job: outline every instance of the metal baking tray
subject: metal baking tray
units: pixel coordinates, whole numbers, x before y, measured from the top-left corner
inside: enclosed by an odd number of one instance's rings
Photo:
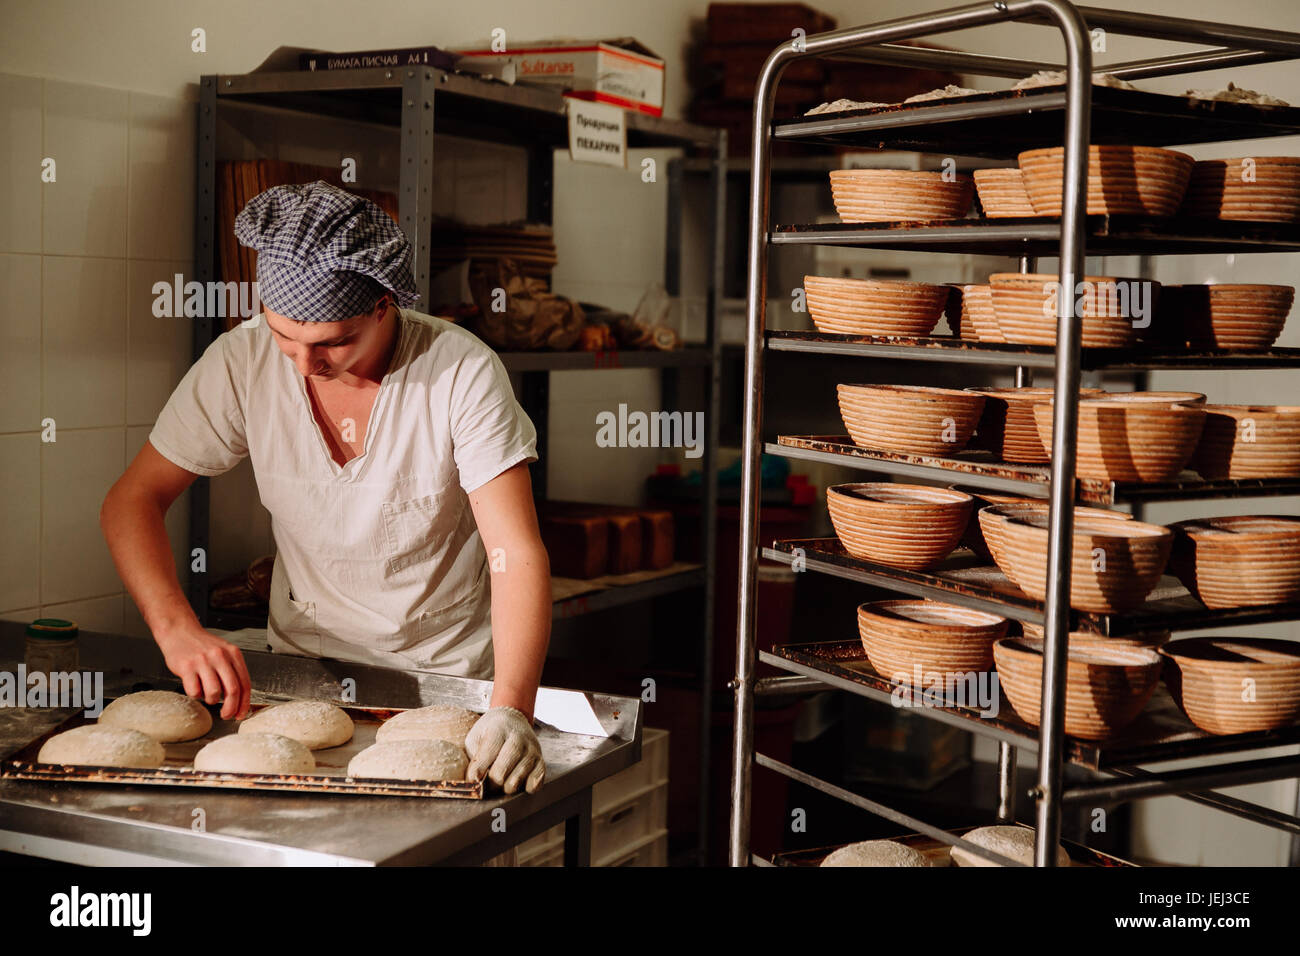
[[[26,745],[0,764],[0,776],[19,779],[78,783],[144,785],[252,790],[292,791],[298,793],[348,794],[465,799],[483,799],[484,781],[430,781],[410,782],[347,777],[346,768],[352,757],[375,742],[376,729],[401,709],[362,707],[336,704],[355,722],[353,738],[341,746],[313,751],[317,766],[315,774],[261,774],[194,771],[193,756],[208,742],[238,731],[239,722],[214,716],[213,728],[196,740],[165,744],[166,758],[163,767],[152,769],[95,767],[39,763],[37,757],[44,742],[56,734],[96,721],[79,712]],[[251,704],[250,714],[280,701]]]
[[[776,140],[801,140],[859,149],[891,149],[1012,159],[1022,150],[1060,144],[1066,98],[1065,86],[983,92],[968,96],[792,118],[774,123],[773,135]],[[1163,146],[1292,135],[1300,131],[1300,108],[1192,99],[1179,95],[1093,86],[1090,142],[1132,145]]]
[[[940,867],[954,866],[950,856],[952,846],[923,834],[909,834],[889,840],[918,849],[930,862],[931,866]],[[1072,866],[1087,867],[1134,867],[1138,865],[1063,839],[1060,844],[1070,858]],[[774,854],[771,862],[776,866],[813,867],[819,866],[824,858],[840,847],[831,846],[819,848]],[[961,836],[975,826],[946,831],[955,836]]]
[[[1300,725],[1265,731],[1220,735],[1210,734],[1194,726],[1179,709],[1162,682],[1136,720],[1111,737],[1101,741],[1065,736],[1063,753],[1069,762],[1089,769],[1103,771],[1113,768],[1300,744]],[[760,661],[795,672],[829,676],[844,682],[843,687],[888,704],[897,685],[873,670],[859,639],[774,646],[771,652],[760,652]],[[941,706],[923,708],[932,714],[939,711],[957,718],[972,731],[999,737],[1020,746],[1037,747],[1038,729],[1022,721],[1001,692],[999,714],[987,717],[972,707],[949,701]]]
[[[799,550],[806,568],[916,596],[979,609],[1017,620],[1042,624],[1045,605],[1022,592],[999,568],[960,546],[935,566],[924,571],[912,571],[866,561],[849,554],[837,537],[777,540],[762,550],[762,557],[790,565]],[[1209,610],[1176,579],[1164,574],[1143,605],[1129,611],[1110,614],[1071,610],[1072,628],[1117,638],[1161,630],[1174,632],[1271,622],[1300,620],[1300,601]]]
[[[867,470],[878,470],[933,480],[947,480],[1047,498],[1051,470],[1045,465],[998,462],[988,451],[968,450],[949,457],[915,455],[866,449],[855,445],[847,435],[780,435],[776,443],[765,443],[764,452]],[[1077,479],[1079,501],[1086,504],[1112,505],[1121,502],[1137,502],[1292,495],[1300,494],[1300,478],[1238,479],[1205,480],[1185,469],[1176,479],[1155,483],[1121,483],[1087,478]],[[1300,366],[1300,348],[1295,353]]]

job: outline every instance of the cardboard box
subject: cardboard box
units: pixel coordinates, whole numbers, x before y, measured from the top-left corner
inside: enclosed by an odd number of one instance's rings
[[[579,98],[634,110],[654,116],[663,116],[664,61],[631,37],[603,40],[557,40],[528,44],[511,45],[508,50],[458,50],[462,55],[486,61],[499,60],[515,60],[517,82],[554,85]]]

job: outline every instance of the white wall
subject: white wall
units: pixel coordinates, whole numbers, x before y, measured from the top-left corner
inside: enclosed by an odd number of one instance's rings
[[[369,3],[361,26],[354,3],[0,3],[0,297],[11,306],[0,334],[0,372],[6,383],[0,414],[0,527],[0,616],[18,619],[59,613],[89,628],[144,634],[144,624],[117,578],[96,521],[102,496],[142,446],[157,413],[190,362],[190,327],[182,320],[157,320],[149,310],[153,282],[191,269],[197,75],[251,70],[280,44],[350,50],[430,42],[447,46],[479,44],[498,26],[517,37],[633,35],[680,65],[691,3],[621,8],[598,2],[565,5]],[[627,173],[571,167],[560,154],[556,169],[557,291],[631,310],[647,284],[663,277],[664,183],[642,184],[635,164]],[[552,494],[606,500],[635,501],[643,478],[661,458],[658,452],[595,449],[594,410],[626,401],[636,409],[658,404],[658,376],[644,371],[557,375],[552,384]],[[370,186],[396,187],[396,131],[357,123],[306,121],[289,113],[224,112],[221,136],[223,157],[272,157],[330,164],[345,145]],[[480,222],[523,217],[522,152],[438,137],[436,211]],[[246,464],[213,483],[214,533],[210,573],[218,577],[273,549],[268,523]],[[178,563],[188,550],[186,498],[169,513],[168,526]],[[681,72],[669,72],[668,95],[674,113],[684,96]],[[207,32],[207,53],[192,53],[190,31],[199,26]],[[57,160],[57,182],[39,180],[43,157]],[[41,442],[41,421],[48,416],[56,421],[56,443]],[[583,467],[585,456],[610,451],[598,468]]]

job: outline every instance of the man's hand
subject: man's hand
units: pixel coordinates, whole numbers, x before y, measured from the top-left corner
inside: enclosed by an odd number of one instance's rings
[[[240,648],[210,633],[196,625],[155,638],[163,652],[167,668],[181,678],[186,694],[213,704],[224,701],[221,713],[222,719],[241,718],[250,710],[251,682]]]
[[[478,720],[467,735],[465,746],[471,761],[468,772],[470,779],[479,780],[485,775],[508,794],[516,793],[523,783],[528,793],[535,793],[541,786],[545,776],[545,766],[539,741],[530,722],[522,712],[512,707],[493,707]]]

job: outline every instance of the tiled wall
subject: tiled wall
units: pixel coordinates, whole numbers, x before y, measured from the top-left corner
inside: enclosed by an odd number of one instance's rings
[[[117,576],[99,528],[98,511],[105,493],[143,444],[159,409],[189,363],[191,328],[184,320],[153,318],[151,287],[156,280],[191,269],[194,105],[183,100],[0,73],[0,300],[6,303],[6,320],[0,327],[0,374],[5,382],[0,425],[0,617],[24,619],[42,615],[68,616],[90,629],[140,631],[144,625]],[[178,561],[185,542],[187,507],[183,499],[168,516],[168,529]],[[42,182],[43,161],[53,159],[54,182]]]
[[[67,616],[89,629],[148,633],[117,575],[97,522],[102,498],[145,442],[156,416],[191,361],[191,327],[185,319],[154,318],[152,284],[192,270],[195,105],[179,99],[13,75],[0,75],[0,292],[10,311],[0,330],[0,373],[5,383],[0,423],[0,617]],[[556,154],[556,235],[562,258],[553,283],[560,293],[631,311],[647,285],[663,278],[666,176],[648,185],[638,177],[639,153],[626,172],[571,164]],[[618,502],[637,501],[645,476],[674,453],[653,449],[597,449],[595,413],[626,401],[630,408],[658,408],[659,375],[640,370],[557,374],[552,381],[550,480],[554,496]],[[342,143],[375,188],[395,188],[396,131],[362,124],[309,120],[279,112],[228,111],[220,132],[222,156],[267,156],[327,164],[338,161]],[[483,222],[522,218],[525,208],[523,151],[440,137],[436,151],[437,213]],[[212,535],[209,570],[215,580],[273,549],[268,517],[260,505],[248,462],[212,482]],[[188,492],[170,509],[167,526],[183,582],[188,570]],[[41,182],[44,158],[55,160],[55,182]],[[41,440],[44,419],[54,420],[54,442]]]

